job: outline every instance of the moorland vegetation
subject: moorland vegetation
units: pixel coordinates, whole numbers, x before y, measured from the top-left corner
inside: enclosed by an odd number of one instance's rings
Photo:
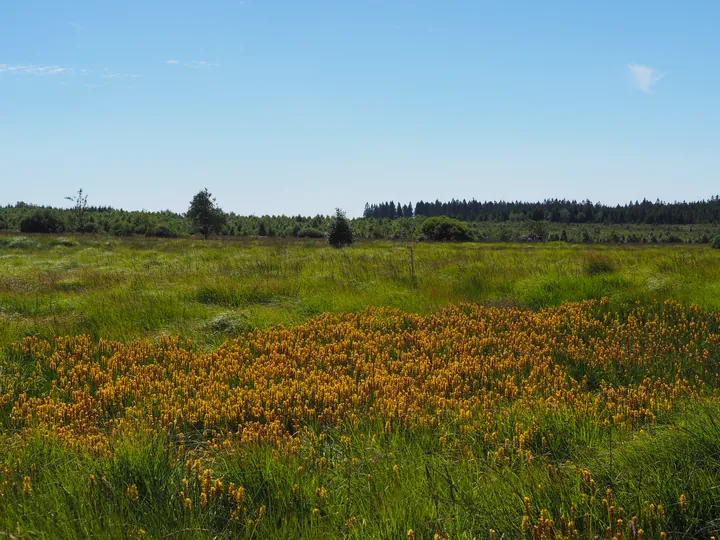
[[[529,539],[658,538],[711,538],[720,532],[715,488],[720,482],[719,332],[718,251],[699,245],[597,246],[559,242],[510,244],[360,241],[336,250],[323,239],[168,239],[79,235],[4,235],[0,245],[0,532],[13,537],[204,538],[525,538]]]

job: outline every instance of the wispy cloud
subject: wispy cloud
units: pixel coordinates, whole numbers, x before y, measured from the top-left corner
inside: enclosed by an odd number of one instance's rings
[[[217,67],[220,65],[216,62],[213,62],[205,60],[181,61],[177,60],[167,60],[166,63],[173,65],[181,65],[185,67],[196,69],[209,68],[213,67]]]
[[[645,93],[651,93],[653,86],[663,78],[667,73],[660,73],[655,69],[648,66],[637,64],[629,64],[628,68],[632,78],[634,86]]]
[[[143,76],[138,74],[133,73],[129,73],[111,72],[106,68],[101,76],[106,79],[135,79],[140,78]]]
[[[185,66],[192,68],[198,69],[200,68],[217,67],[219,63],[206,61],[202,60],[204,61],[193,61],[187,62],[186,61]]]
[[[71,68],[67,68],[55,65],[42,66],[34,65],[16,65],[0,64],[0,73],[10,73],[15,74],[36,75],[40,76],[45,75],[58,75],[71,73],[74,70]]]
[[[87,68],[72,68],[55,65],[13,64],[0,64],[0,78],[4,75],[27,76],[55,76],[64,75],[62,85],[69,85],[68,81],[74,78],[81,77],[84,81],[87,88],[95,88],[99,87],[99,79],[116,80],[134,80],[139,79],[143,76],[137,73],[119,72],[112,71],[108,68],[99,71],[95,71]],[[64,78],[66,75],[68,79]]]

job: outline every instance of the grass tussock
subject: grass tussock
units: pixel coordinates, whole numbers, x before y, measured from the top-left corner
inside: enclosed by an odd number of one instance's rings
[[[616,266],[611,258],[606,253],[595,251],[589,251],[584,255],[582,264],[586,274],[592,276],[602,274],[608,274],[612,273],[616,270]]]

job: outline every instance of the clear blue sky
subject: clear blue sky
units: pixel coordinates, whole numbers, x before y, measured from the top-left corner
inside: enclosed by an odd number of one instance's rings
[[[185,211],[193,194],[207,186],[225,210],[245,214],[328,214],[338,206],[357,216],[366,202],[466,199],[491,200],[535,200],[551,197],[588,199],[612,204],[637,199],[698,200],[720,193],[720,1],[462,1],[346,0],[144,1],[3,0],[0,6],[0,205],[21,201],[58,206],[68,204],[62,198],[84,187],[92,204],[138,209]]]

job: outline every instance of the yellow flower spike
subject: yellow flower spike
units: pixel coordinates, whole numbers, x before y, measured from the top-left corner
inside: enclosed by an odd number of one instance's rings
[[[127,496],[130,500],[134,502],[138,501],[139,497],[139,493],[136,485],[134,484],[127,488],[126,492]]]
[[[245,497],[245,490],[243,486],[239,486],[235,492],[235,500],[236,506],[240,507]]]
[[[33,493],[32,482],[30,476],[25,476],[23,480],[23,487],[22,491],[24,496],[30,495]]]

